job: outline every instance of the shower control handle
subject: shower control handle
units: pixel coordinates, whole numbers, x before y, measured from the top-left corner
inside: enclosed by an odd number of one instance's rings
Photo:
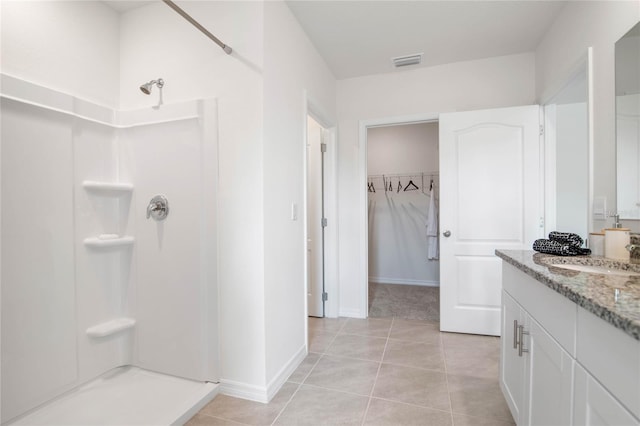
[[[165,196],[161,195],[155,195],[151,200],[147,207],[146,214],[147,219],[152,218],[157,221],[161,221],[167,218],[169,212],[169,208],[168,201]]]

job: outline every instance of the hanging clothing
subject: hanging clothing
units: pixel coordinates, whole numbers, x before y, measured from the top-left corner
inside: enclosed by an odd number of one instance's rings
[[[429,204],[429,209],[427,217],[426,231],[427,237],[427,260],[437,260],[439,257],[438,234],[438,225],[437,210],[435,200],[435,191],[432,183],[429,195],[430,199]]]

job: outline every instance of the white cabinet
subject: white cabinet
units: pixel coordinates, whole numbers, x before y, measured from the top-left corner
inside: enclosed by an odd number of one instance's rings
[[[500,377],[502,389],[513,416],[519,425],[569,425],[571,421],[573,369],[574,360],[507,292],[503,291],[502,305],[503,309],[501,360]]]
[[[575,370],[575,380],[573,426],[594,426],[609,425],[614,426],[638,425],[639,423],[617,400],[588,373],[577,363]]]
[[[501,346],[500,369],[500,384],[504,395],[513,417],[518,422],[521,417],[522,407],[524,399],[524,389],[525,371],[523,359],[519,354],[518,333],[520,324],[524,324],[523,317],[523,311],[513,298],[504,291],[502,293],[502,312],[501,329],[502,333]]]
[[[640,405],[640,342],[617,329],[509,264],[504,264],[502,303],[500,385],[517,425],[609,425],[613,426],[640,425],[638,420],[634,415]]]
[[[569,425],[571,421],[573,375],[574,361],[564,349],[531,317],[527,317],[524,328],[529,334],[523,334],[522,344],[528,352],[525,353],[525,370],[526,374],[525,387],[525,404],[523,404],[523,425]]]

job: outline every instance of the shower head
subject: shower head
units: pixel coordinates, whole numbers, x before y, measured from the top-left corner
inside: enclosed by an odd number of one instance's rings
[[[148,95],[150,94],[153,86],[155,83],[158,87],[158,88],[162,89],[164,82],[162,78],[158,78],[160,79],[150,81],[141,85],[140,90],[144,93]]]

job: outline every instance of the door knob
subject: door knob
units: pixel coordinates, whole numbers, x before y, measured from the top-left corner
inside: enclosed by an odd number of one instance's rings
[[[443,232],[443,236],[448,238],[449,237],[451,236],[451,231],[447,230]]]

